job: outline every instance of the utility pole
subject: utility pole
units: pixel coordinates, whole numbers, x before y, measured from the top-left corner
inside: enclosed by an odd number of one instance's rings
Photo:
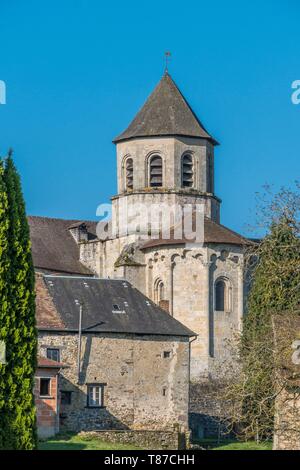
[[[78,380],[78,384],[80,383],[81,363],[81,349],[82,329],[82,319],[83,307],[81,302],[77,300],[75,300],[75,304],[78,305],[79,305],[79,315],[78,334],[78,355],[77,360]]]

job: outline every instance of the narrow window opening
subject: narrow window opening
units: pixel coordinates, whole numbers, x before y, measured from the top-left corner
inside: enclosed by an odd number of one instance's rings
[[[125,167],[126,179],[126,189],[133,189],[133,160],[132,158],[128,158],[126,161]]]
[[[182,157],[182,187],[190,188],[193,187],[194,181],[193,160],[192,156],[188,154],[187,154]]]
[[[49,378],[40,378],[40,396],[50,396],[50,389],[51,379]]]
[[[149,180],[150,184],[150,187],[162,187],[163,183],[162,172],[162,159],[160,156],[156,155],[151,158],[150,163],[150,176]]]
[[[226,280],[221,279],[216,282],[215,289],[215,309],[216,311],[225,312],[223,311],[229,312],[231,311],[232,301],[232,289],[230,285]]]

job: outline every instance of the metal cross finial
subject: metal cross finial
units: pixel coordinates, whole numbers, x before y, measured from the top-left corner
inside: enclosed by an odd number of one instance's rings
[[[168,71],[168,63],[170,56],[171,58],[171,53],[170,51],[166,51],[165,54],[165,73],[169,72]]]

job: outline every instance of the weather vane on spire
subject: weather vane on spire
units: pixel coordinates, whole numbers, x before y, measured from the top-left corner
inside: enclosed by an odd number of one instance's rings
[[[171,57],[171,53],[170,51],[166,51],[165,54],[165,73],[168,73],[168,68],[169,58]]]

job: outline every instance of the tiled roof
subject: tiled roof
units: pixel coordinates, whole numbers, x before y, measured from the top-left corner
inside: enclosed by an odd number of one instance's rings
[[[36,301],[36,319],[38,328],[64,329],[65,326],[56,309],[53,303],[53,299],[52,299],[46,286],[42,274],[37,274],[35,279]]]
[[[115,143],[125,140],[138,137],[161,136],[181,136],[207,139],[217,144],[215,140],[206,130],[195,114],[174,82],[168,73],[165,73],[159,83],[142,108],[125,131],[114,139]]]
[[[96,225],[97,222],[89,221],[68,220],[44,217],[30,216],[28,218],[32,246],[33,260],[35,268],[50,272],[56,272],[88,275],[93,273],[86,267],[79,262],[79,249],[77,244],[69,231],[69,227],[80,222],[80,224],[84,223],[87,227],[89,239],[95,239]]]
[[[38,359],[38,367],[41,368],[56,368],[58,369],[63,367],[63,364],[59,362],[43,357],[39,356]]]
[[[228,228],[222,225],[217,223],[206,217],[204,219],[204,234],[203,243],[212,243],[217,244],[221,243],[235,245],[249,245],[253,243],[253,242]],[[179,239],[174,238],[174,228],[173,228],[169,239],[164,239],[160,238],[156,239],[152,239],[146,242],[140,249],[152,248],[158,246],[168,245],[187,244],[194,243],[196,239],[187,239],[183,237]]]

